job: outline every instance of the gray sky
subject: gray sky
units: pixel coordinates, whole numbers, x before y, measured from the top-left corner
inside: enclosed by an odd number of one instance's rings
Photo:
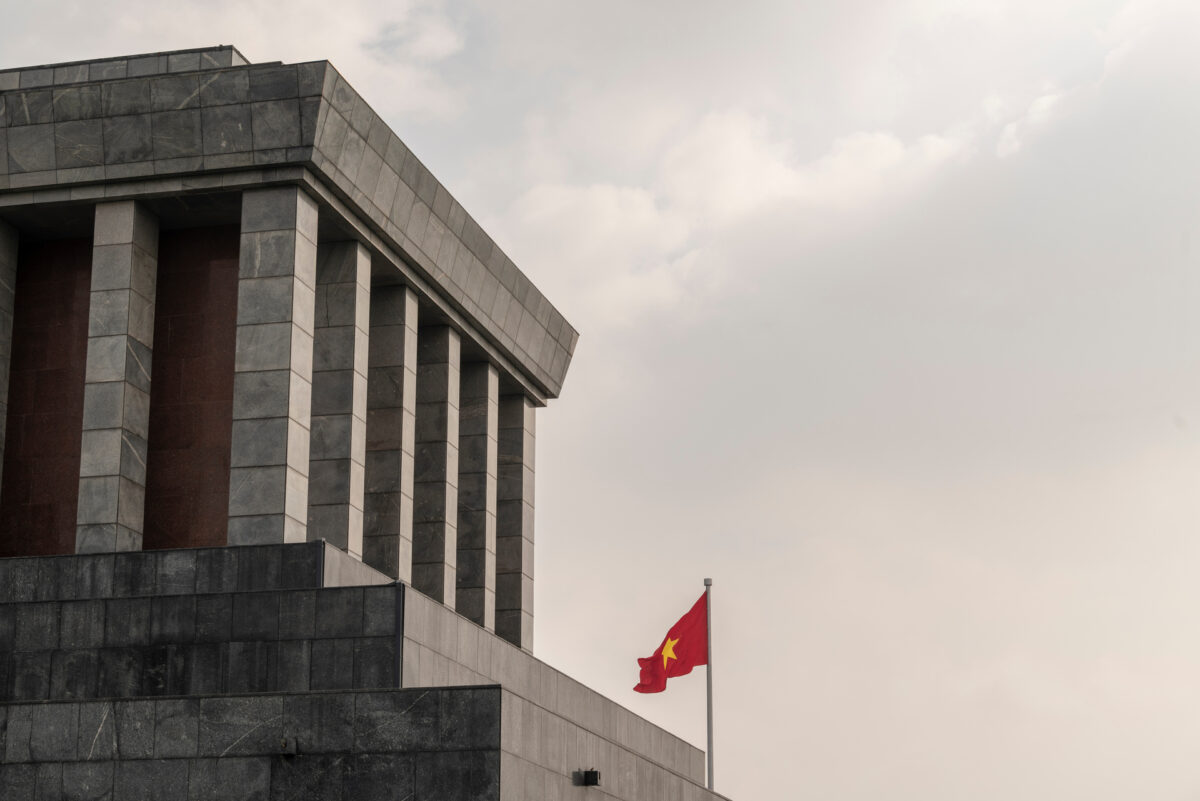
[[[714,576],[718,789],[739,801],[766,798],[926,801],[1200,799],[1200,536],[1200,102],[1200,6],[1170,1],[687,2],[293,2],[287,14],[262,1],[34,3],[0,0],[0,61],[9,66],[233,42],[253,61],[330,59],[583,333],[563,396],[538,416],[537,655],[697,745],[704,745],[703,670],[673,682],[661,696],[633,694],[638,665]]]

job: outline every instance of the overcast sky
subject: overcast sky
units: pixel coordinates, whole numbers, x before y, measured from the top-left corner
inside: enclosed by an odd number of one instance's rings
[[[933,0],[926,2],[436,2],[276,1],[0,3],[2,67],[232,42],[252,61],[330,59],[582,333],[562,397],[538,414],[536,652],[540,657],[703,748],[704,671],[676,680],[663,695],[636,695],[637,666],[713,577],[718,789],[738,801],[776,798],[921,801],[1200,799],[1200,3],[1188,2]]]

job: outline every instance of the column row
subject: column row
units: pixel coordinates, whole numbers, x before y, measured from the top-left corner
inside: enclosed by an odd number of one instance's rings
[[[405,285],[371,285],[371,254],[360,242],[318,243],[318,206],[295,186],[244,192],[238,243],[236,333],[233,357],[227,542],[232,545],[325,540],[436,599],[526,649],[532,648],[534,405],[523,394],[501,395],[501,377],[494,364],[462,361],[462,342],[456,329],[433,321],[422,327],[417,295]],[[76,552],[140,549],[143,545],[159,237],[157,220],[143,205],[130,201],[97,205],[92,246],[75,536]],[[6,400],[19,250],[17,231],[0,221],[0,390],[0,404]]]

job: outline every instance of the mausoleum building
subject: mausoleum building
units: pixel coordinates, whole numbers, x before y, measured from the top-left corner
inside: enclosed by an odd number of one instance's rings
[[[703,799],[704,754],[533,658],[535,413],[561,391],[578,335],[574,329],[329,62],[249,64],[234,47],[223,47],[0,70],[0,705],[0,799]],[[582,786],[582,770],[599,770],[599,786]]]

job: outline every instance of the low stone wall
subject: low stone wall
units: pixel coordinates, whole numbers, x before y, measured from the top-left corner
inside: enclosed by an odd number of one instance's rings
[[[153,799],[157,801],[244,800],[315,798],[331,801],[379,801],[396,798],[487,800],[500,798],[500,691],[499,687],[373,692],[284,694],[173,699],[0,705],[0,798],[9,799]]]
[[[0,689],[0,799],[49,798],[261,799],[310,798],[373,801],[378,798],[501,799],[610,799],[622,801],[710,801],[718,797],[703,788],[704,754],[434,600],[400,583],[344,587],[329,584],[380,582],[382,575],[321,542],[299,544],[0,560]],[[601,787],[581,787],[579,770],[600,770]]]
[[[393,687],[397,686],[396,616],[398,584],[375,587],[335,588],[157,596],[0,604],[0,700],[32,700]]]

